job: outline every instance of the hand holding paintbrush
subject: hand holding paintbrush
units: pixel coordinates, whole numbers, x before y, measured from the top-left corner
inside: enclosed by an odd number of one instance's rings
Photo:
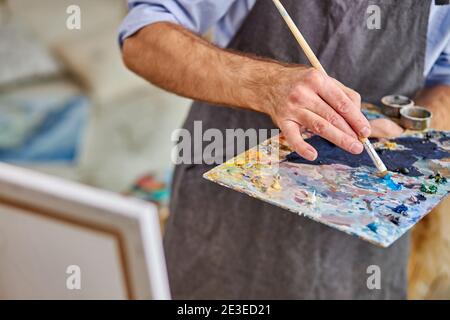
[[[279,0],[273,0],[273,1],[287,25],[291,31],[304,52],[313,67],[327,75],[325,70],[316,56],[296,25]],[[381,176],[385,176],[389,173],[386,167],[375,150],[367,137],[361,137],[360,139],[379,172]]]

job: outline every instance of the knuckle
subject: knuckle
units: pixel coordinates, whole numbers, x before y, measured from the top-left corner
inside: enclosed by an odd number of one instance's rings
[[[294,104],[295,103],[299,103],[301,99],[301,97],[297,91],[295,90],[291,92],[290,92],[288,96],[288,100],[289,102]]]
[[[308,90],[303,86],[301,85],[297,85],[291,92],[289,96],[289,99],[290,101],[298,103],[304,100],[308,94]]]
[[[295,90],[299,96],[304,97],[309,95],[310,91],[309,89],[302,85],[298,85]]]
[[[352,99],[355,101],[360,103],[362,101],[362,97],[361,96],[358,92],[354,91],[352,91],[351,96],[352,94]]]
[[[340,144],[343,148],[348,149],[350,148],[352,144],[352,140],[345,136],[342,136],[340,140]]]
[[[312,128],[313,132],[319,135],[321,135],[325,130],[325,125],[322,121],[318,120],[314,120],[312,124]]]
[[[295,117],[298,122],[299,123],[301,124],[305,122],[307,118],[307,114],[305,110],[306,109],[301,108],[297,108],[296,112],[296,116]]]
[[[336,115],[330,114],[332,115],[328,115],[326,119],[328,122],[334,126],[338,125],[339,119]]]
[[[319,71],[316,69],[313,68],[308,70],[307,78],[310,83],[314,86],[319,86],[323,84],[324,79],[325,79],[323,74]]]
[[[339,102],[337,107],[339,112],[342,114],[346,114],[350,112],[352,107],[347,101],[342,101],[340,102]]]
[[[291,103],[286,104],[286,106],[284,110],[284,114],[286,115],[290,115],[295,114],[296,110],[298,109],[297,104],[297,102],[291,101]]]
[[[355,91],[351,90],[353,91],[350,91],[349,96],[353,103],[354,103],[359,106],[361,105],[361,103],[362,99],[360,94]]]

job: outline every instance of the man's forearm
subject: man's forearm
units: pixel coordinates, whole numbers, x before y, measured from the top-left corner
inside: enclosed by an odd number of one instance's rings
[[[367,137],[371,134],[370,125],[360,110],[360,95],[319,70],[300,65],[286,65],[273,60],[263,59],[221,49],[216,47],[180,26],[168,23],[157,23],[146,27],[124,42],[123,53],[124,61],[128,68],[159,87],[183,96],[215,104],[238,107],[266,113],[283,132],[292,148],[309,160],[314,160],[317,156],[316,150],[301,138],[300,132],[306,128],[348,151],[355,154],[362,153],[363,147],[357,136]]]
[[[416,100],[416,104],[422,106],[427,107],[433,113],[432,126],[434,129],[443,130],[450,130],[450,86],[442,85],[432,87],[423,89],[418,96]]]
[[[144,28],[134,36],[124,41],[123,54],[125,64],[133,71],[157,86],[185,97],[217,104],[246,108],[262,112],[261,105],[266,97],[265,93],[276,75],[281,72],[282,65],[274,61],[252,58],[220,49],[181,27],[168,23],[158,23]]]

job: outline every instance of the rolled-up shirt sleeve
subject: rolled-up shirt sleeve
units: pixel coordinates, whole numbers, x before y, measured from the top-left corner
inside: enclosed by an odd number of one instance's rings
[[[442,84],[450,85],[450,6],[437,6],[433,4],[431,7],[429,20],[427,41],[428,43],[427,49],[425,73],[426,77],[426,86],[430,86]]]
[[[145,26],[158,22],[171,22],[181,25],[198,34],[203,34],[218,22],[225,15],[236,0],[128,0],[129,12],[119,29],[119,42],[121,46],[124,40],[132,35]]]
[[[450,42],[446,49],[441,54],[433,66],[431,70],[429,76],[428,74],[426,85],[429,86],[437,85],[441,84],[450,85]]]

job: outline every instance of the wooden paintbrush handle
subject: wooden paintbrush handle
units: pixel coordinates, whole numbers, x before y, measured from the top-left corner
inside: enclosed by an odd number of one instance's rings
[[[273,0],[273,1],[286,23],[304,52],[313,67],[327,74],[327,73],[316,56],[298,28],[279,0]]]

